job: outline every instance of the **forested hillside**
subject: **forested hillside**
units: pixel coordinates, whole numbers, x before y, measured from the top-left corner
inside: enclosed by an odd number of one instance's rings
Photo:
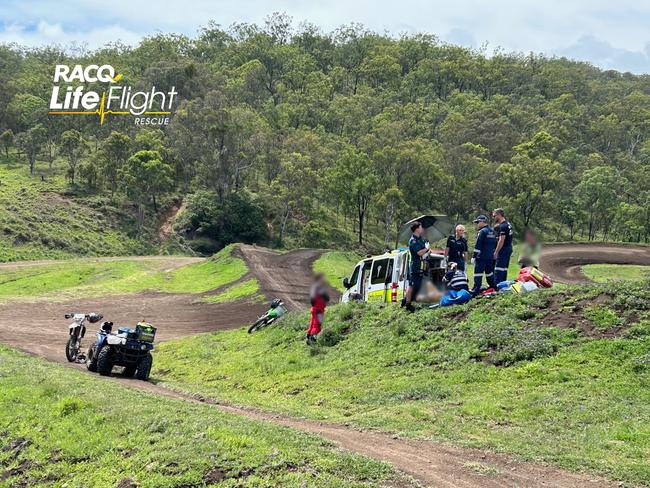
[[[239,24],[226,29],[210,22],[192,38],[167,33],[149,37],[132,47],[116,43],[95,51],[54,47],[27,49],[12,45],[0,45],[0,162],[18,160],[32,178],[47,181],[62,173],[70,193],[99,196],[131,217],[130,238],[139,239],[164,216],[172,202],[186,197],[187,207],[175,223],[175,231],[199,251],[210,252],[234,240],[284,246],[354,247],[360,244],[373,249],[394,241],[398,224],[422,212],[443,212],[460,221],[497,206],[505,207],[518,233],[530,226],[552,239],[612,239],[638,242],[650,240],[650,77],[599,70],[587,64],[529,54],[475,51],[442,43],[433,35],[388,36],[351,24],[327,33],[312,25],[295,26],[285,15],[275,14],[262,26]],[[174,85],[180,96],[168,127],[138,128],[130,117],[111,117],[101,126],[96,117],[47,115],[55,64],[112,64],[132,86],[168,90]]]

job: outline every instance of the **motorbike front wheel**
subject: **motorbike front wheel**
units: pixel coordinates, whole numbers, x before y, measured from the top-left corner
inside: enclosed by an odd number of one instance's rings
[[[77,358],[79,351],[79,343],[77,337],[74,335],[70,335],[69,339],[66,346],[66,357],[69,362],[74,362]]]
[[[249,334],[252,333],[266,325],[268,325],[266,323],[269,318],[269,317],[265,315],[265,316],[259,318],[254,324],[249,327],[248,332]]]

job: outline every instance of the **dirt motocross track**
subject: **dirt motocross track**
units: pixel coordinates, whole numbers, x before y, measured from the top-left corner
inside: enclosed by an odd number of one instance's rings
[[[650,266],[650,246],[617,245],[613,244],[579,243],[581,244],[548,244],[543,249],[540,261],[540,268],[550,275],[556,281],[561,283],[572,284],[589,282],[588,278],[583,274],[581,268],[587,264],[599,264],[644,265]]]
[[[425,441],[403,440],[389,434],[358,431],[347,427],[288,417],[244,407],[219,404],[217,400],[205,399],[174,391],[152,382],[146,383],[114,376],[108,380],[155,394],[173,397],[185,401],[208,403],[221,410],[255,419],[288,426],[320,435],[351,451],[390,463],[397,469],[411,476],[423,486],[442,487],[606,487],[619,485],[593,476],[570,473],[550,466],[516,460],[510,456]],[[117,324],[132,324],[135,320],[146,319],[160,327],[157,339],[164,340],[210,331],[236,328],[249,323],[265,310],[265,304],[242,302],[213,304],[197,301],[197,295],[184,294],[141,293],[129,295],[55,302],[49,301],[8,303],[0,305],[0,342],[53,361],[65,363],[64,346],[67,339],[67,323],[62,314],[72,311],[98,311]],[[252,246],[241,246],[239,252],[249,266],[249,272],[243,279],[253,276],[258,279],[263,293],[269,298],[280,297],[292,311],[309,307],[309,291],[313,262],[322,252],[315,250],[298,250],[283,254]],[[542,256],[546,269],[558,281],[568,280],[562,264],[563,258],[573,267],[591,261],[602,254],[592,247],[587,251],[579,250],[582,261],[577,262],[572,256],[578,249],[573,246],[548,246]],[[629,261],[634,253],[616,247],[621,253],[610,254],[610,259]],[[194,258],[168,258],[170,268],[188,264]],[[389,486],[416,486],[407,481]],[[21,267],[29,263],[0,265],[6,267]],[[333,301],[339,296],[332,290]],[[633,261],[636,265],[649,263]],[[94,332],[91,324],[89,334]]]

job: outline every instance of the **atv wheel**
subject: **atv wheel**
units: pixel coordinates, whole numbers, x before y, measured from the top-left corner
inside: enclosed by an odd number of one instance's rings
[[[266,325],[267,318],[266,316],[257,320],[254,324],[249,327],[248,332],[249,334],[255,332],[255,331],[260,329],[265,325]]]
[[[113,362],[111,356],[111,347],[107,346],[102,347],[97,355],[97,370],[101,376],[107,376],[111,374],[113,366]]]
[[[77,342],[77,338],[73,335],[71,335],[67,343],[66,348],[66,357],[69,362],[74,362],[77,358],[78,353]]]
[[[90,346],[87,352],[86,363],[87,369],[92,372],[97,372],[97,368],[98,356],[96,349],[96,345]]]
[[[136,379],[146,381],[149,379],[150,373],[152,367],[153,359],[151,353],[147,353],[143,358],[141,358],[138,364],[136,373],[135,374]]]
[[[137,368],[134,366],[128,366],[123,368],[122,375],[125,377],[132,377],[135,375],[136,371]]]

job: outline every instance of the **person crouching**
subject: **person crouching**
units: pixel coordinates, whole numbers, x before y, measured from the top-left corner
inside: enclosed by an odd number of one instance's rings
[[[318,273],[314,276],[314,280],[310,290],[311,314],[311,319],[307,334],[306,340],[309,345],[316,341],[318,335],[321,331],[326,307],[330,299],[327,290],[327,286],[322,273]]]
[[[448,290],[456,290],[454,291],[464,290],[469,291],[468,277],[464,271],[460,269],[456,262],[449,262],[446,273],[443,278],[443,282]]]

